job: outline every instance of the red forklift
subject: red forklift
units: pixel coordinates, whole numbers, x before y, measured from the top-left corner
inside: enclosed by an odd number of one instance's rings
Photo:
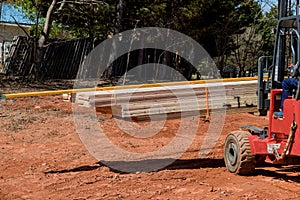
[[[285,76],[295,76],[294,72],[299,71],[298,67],[300,60],[300,27],[299,0],[295,1],[291,0],[279,0],[278,5],[278,23],[275,32],[275,42],[273,55],[271,65],[266,69],[264,66],[268,57],[260,57],[258,64],[258,110],[260,115],[264,116],[269,115],[269,122],[268,127],[261,128],[253,126],[245,126],[240,130],[232,132],[227,136],[224,147],[224,159],[226,167],[230,172],[242,175],[252,174],[255,170],[255,167],[264,165],[266,163],[278,165],[300,164],[300,81],[298,81],[298,87],[289,98],[284,101],[284,110],[282,118],[277,118],[273,116],[273,112],[278,112],[280,107],[282,91],[281,84]],[[290,63],[296,64],[296,68],[289,68]],[[267,72],[267,79],[264,78]]]

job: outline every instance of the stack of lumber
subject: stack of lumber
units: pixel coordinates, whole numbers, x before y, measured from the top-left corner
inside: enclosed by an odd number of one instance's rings
[[[207,110],[220,109],[229,107],[233,108],[257,105],[257,98],[256,94],[257,86],[257,81],[243,81],[239,82],[216,83],[198,84],[166,86],[143,88],[119,89],[106,91],[102,91],[78,93],[75,101],[78,105],[86,107],[107,108],[107,107],[114,108],[115,112],[113,114],[118,115],[123,118],[132,117],[157,115],[164,114],[181,113]]]

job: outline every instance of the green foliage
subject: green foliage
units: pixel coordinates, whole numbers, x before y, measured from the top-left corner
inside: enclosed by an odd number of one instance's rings
[[[235,65],[240,69],[245,68],[245,65],[253,65],[252,61],[258,58],[265,51],[266,54],[271,54],[273,42],[273,36],[270,31],[276,25],[276,8],[271,9],[269,13],[264,14],[261,9],[260,4],[254,0],[145,0],[123,0],[124,4],[122,8],[118,7],[119,0],[89,1],[68,1],[63,7],[60,0],[56,6],[56,10],[52,16],[53,22],[50,37],[91,37],[101,41],[114,34],[116,30],[121,31],[132,29],[136,27],[164,27],[176,30],[190,36],[202,44],[212,57],[214,57],[218,67],[221,71],[227,65],[233,62],[231,57],[238,52],[245,52],[247,47],[252,49],[250,54],[247,50],[247,59],[251,56],[251,63],[243,63],[235,61]],[[43,19],[46,16],[47,10],[53,0],[22,0],[24,1],[10,0],[15,3],[22,6],[27,15],[43,24]],[[251,27],[251,39],[247,40],[245,36],[249,36]],[[120,16],[120,24],[117,23],[117,16]],[[122,9],[122,16],[118,15]],[[243,40],[236,41],[238,38]],[[257,43],[261,43],[258,47]]]
[[[56,17],[57,22],[61,23],[64,29],[69,30],[70,34],[76,37],[92,37],[99,38],[103,39],[107,37],[111,30],[112,25],[111,8],[108,4],[95,4],[91,5],[87,4],[66,4],[63,9],[59,11],[55,17]]]
[[[267,13],[262,12],[259,5],[255,6],[257,7],[253,7],[253,19],[249,26],[246,27],[246,31],[242,33],[232,35],[231,38],[232,38],[231,45],[235,47],[226,56],[226,66],[232,66],[236,68],[239,72],[239,76],[245,76],[247,71],[251,71],[256,72],[257,66],[257,61],[259,57],[264,55],[268,56],[272,55],[273,51],[274,36],[272,33],[272,29],[276,27],[277,19],[277,8],[273,8]]]
[[[264,16],[260,19],[258,28],[259,32],[260,35],[261,33],[263,40],[263,44],[262,48],[264,52],[264,56],[265,55],[271,56],[273,52],[273,46],[274,38],[273,29],[276,27],[277,23],[277,14],[278,10],[276,6],[274,7],[272,7],[270,11],[264,14]]]
[[[16,4],[14,5],[20,6],[22,7],[22,11],[33,21],[35,21],[38,16],[42,14],[43,17],[45,17],[45,14],[52,0],[21,0],[23,1],[15,0],[10,0],[10,2]]]

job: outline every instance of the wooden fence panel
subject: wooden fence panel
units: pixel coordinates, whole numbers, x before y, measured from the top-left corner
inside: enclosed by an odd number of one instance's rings
[[[79,38],[77,39],[66,40],[58,39],[51,39],[47,45],[44,50],[45,52],[42,64],[41,65],[41,71],[44,79],[72,79],[76,78],[77,73],[80,66],[85,58],[92,49],[92,39],[88,38]],[[33,60],[34,42],[34,38],[29,38],[18,36],[14,41],[10,53],[10,61],[7,66],[6,74],[14,76],[21,76],[25,77],[30,75],[31,71],[30,70]]]

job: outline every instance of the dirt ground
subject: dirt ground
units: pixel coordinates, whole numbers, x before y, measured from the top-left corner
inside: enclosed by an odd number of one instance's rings
[[[187,151],[175,162],[161,170],[150,172],[125,173],[117,172],[98,162],[87,150],[80,139],[76,131],[72,114],[72,103],[63,101],[61,96],[45,96],[43,97],[35,97],[1,100],[0,106],[0,199],[133,199],[273,199],[300,199],[300,166],[285,166],[281,168],[271,167],[257,168],[255,174],[248,176],[240,176],[227,172],[223,160],[223,143],[227,134],[231,131],[238,130],[240,126],[250,124],[262,127],[268,124],[267,117],[260,117],[246,113],[232,114],[227,114],[226,121],[219,139],[212,152],[205,158],[199,158],[199,150],[203,135],[210,123],[201,120],[197,134]],[[125,149],[129,150],[138,146],[122,143],[127,136],[117,128],[113,118],[106,114],[100,114],[100,126],[107,129],[108,134],[115,138]],[[169,119],[165,126],[166,134],[162,136],[163,140],[154,137],[160,145],[166,144],[162,141],[169,141],[173,137],[172,128],[178,125],[178,119]],[[138,145],[144,151],[153,150],[153,141],[150,145],[145,142]]]

